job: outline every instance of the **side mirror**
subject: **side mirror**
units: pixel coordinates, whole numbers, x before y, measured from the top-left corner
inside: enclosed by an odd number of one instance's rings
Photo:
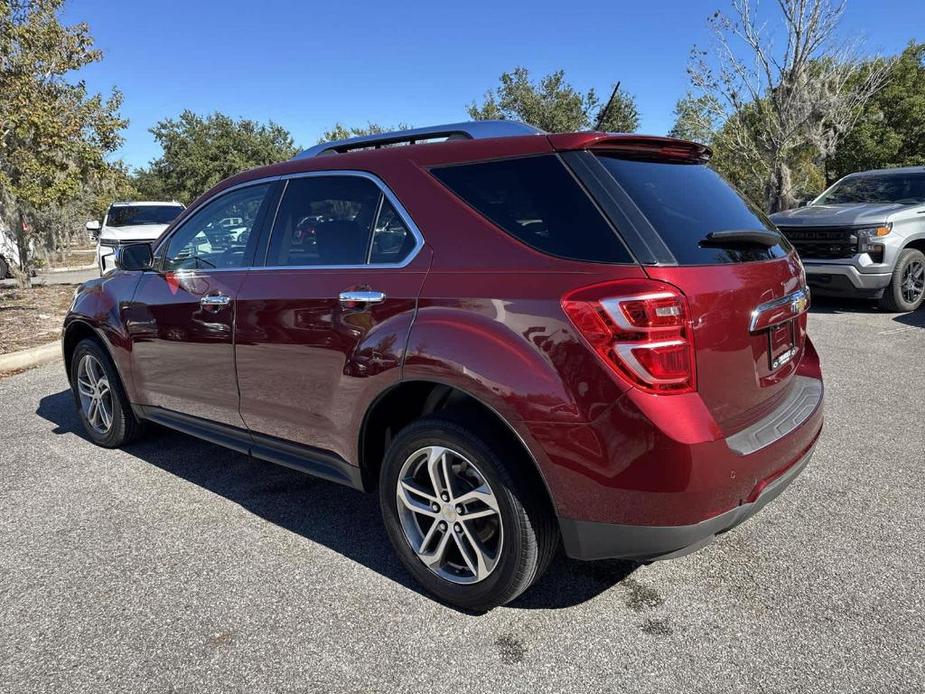
[[[90,232],[99,232],[101,228],[100,222],[97,220],[93,220],[87,222],[85,226],[86,230]]]
[[[114,264],[117,269],[129,271],[142,271],[151,269],[153,266],[153,252],[150,243],[133,243],[120,246],[115,250]]]

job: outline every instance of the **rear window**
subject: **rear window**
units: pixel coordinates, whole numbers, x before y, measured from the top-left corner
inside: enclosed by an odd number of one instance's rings
[[[713,170],[702,164],[667,163],[620,158],[601,154],[600,161],[630,197],[665,243],[680,265],[715,264],[766,260],[785,256],[792,249],[782,236],[780,244],[769,248],[750,244],[736,244],[720,247],[703,243],[708,233],[727,230],[777,230],[761,211],[750,203]]]
[[[554,256],[584,261],[611,263],[630,263],[632,259],[623,243],[586,194],[555,155],[539,156],[436,168],[432,170],[433,175],[467,203],[506,232],[537,250]]]

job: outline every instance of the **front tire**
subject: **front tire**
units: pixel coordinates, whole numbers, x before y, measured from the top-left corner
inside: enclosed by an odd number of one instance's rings
[[[426,590],[447,603],[469,610],[484,611],[513,600],[531,585],[544,571],[556,548],[558,535],[552,514],[542,494],[523,469],[517,470],[513,461],[525,462],[521,452],[488,444],[501,438],[482,431],[475,420],[433,416],[417,421],[400,432],[388,450],[380,472],[380,504],[387,533],[404,566]]]
[[[87,435],[97,445],[107,448],[120,447],[136,439],[141,432],[141,423],[135,418],[116,369],[109,356],[97,341],[85,338],[75,348],[71,358],[71,386],[82,424]]]
[[[906,248],[901,251],[896,262],[890,283],[886,289],[880,303],[882,309],[892,312],[908,312],[915,311],[922,303],[925,296],[925,254],[916,249]]]

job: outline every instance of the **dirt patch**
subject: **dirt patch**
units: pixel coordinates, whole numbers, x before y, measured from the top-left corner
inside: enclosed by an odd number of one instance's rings
[[[95,254],[95,247],[88,249],[73,249],[68,251],[62,256],[58,254],[53,254],[48,260],[46,265],[50,268],[83,267],[89,265],[94,265],[96,261]]]
[[[12,288],[0,288],[0,355],[42,345],[58,338],[64,317],[70,305],[74,291],[74,285],[51,285],[33,287],[28,289]]]

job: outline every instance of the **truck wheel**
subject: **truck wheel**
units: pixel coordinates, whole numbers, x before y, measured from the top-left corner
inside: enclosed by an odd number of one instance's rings
[[[921,251],[911,248],[906,248],[900,252],[898,259],[893,271],[890,283],[886,289],[880,303],[882,309],[893,312],[908,312],[916,310],[922,303],[925,292],[925,256]]]
[[[482,434],[476,422],[463,418],[430,415],[401,430],[389,448],[380,471],[380,504],[387,533],[404,566],[426,589],[440,599],[463,609],[483,611],[511,601],[528,588],[545,569],[559,541],[554,517],[544,503],[538,490],[529,485],[513,463],[511,455]]]

